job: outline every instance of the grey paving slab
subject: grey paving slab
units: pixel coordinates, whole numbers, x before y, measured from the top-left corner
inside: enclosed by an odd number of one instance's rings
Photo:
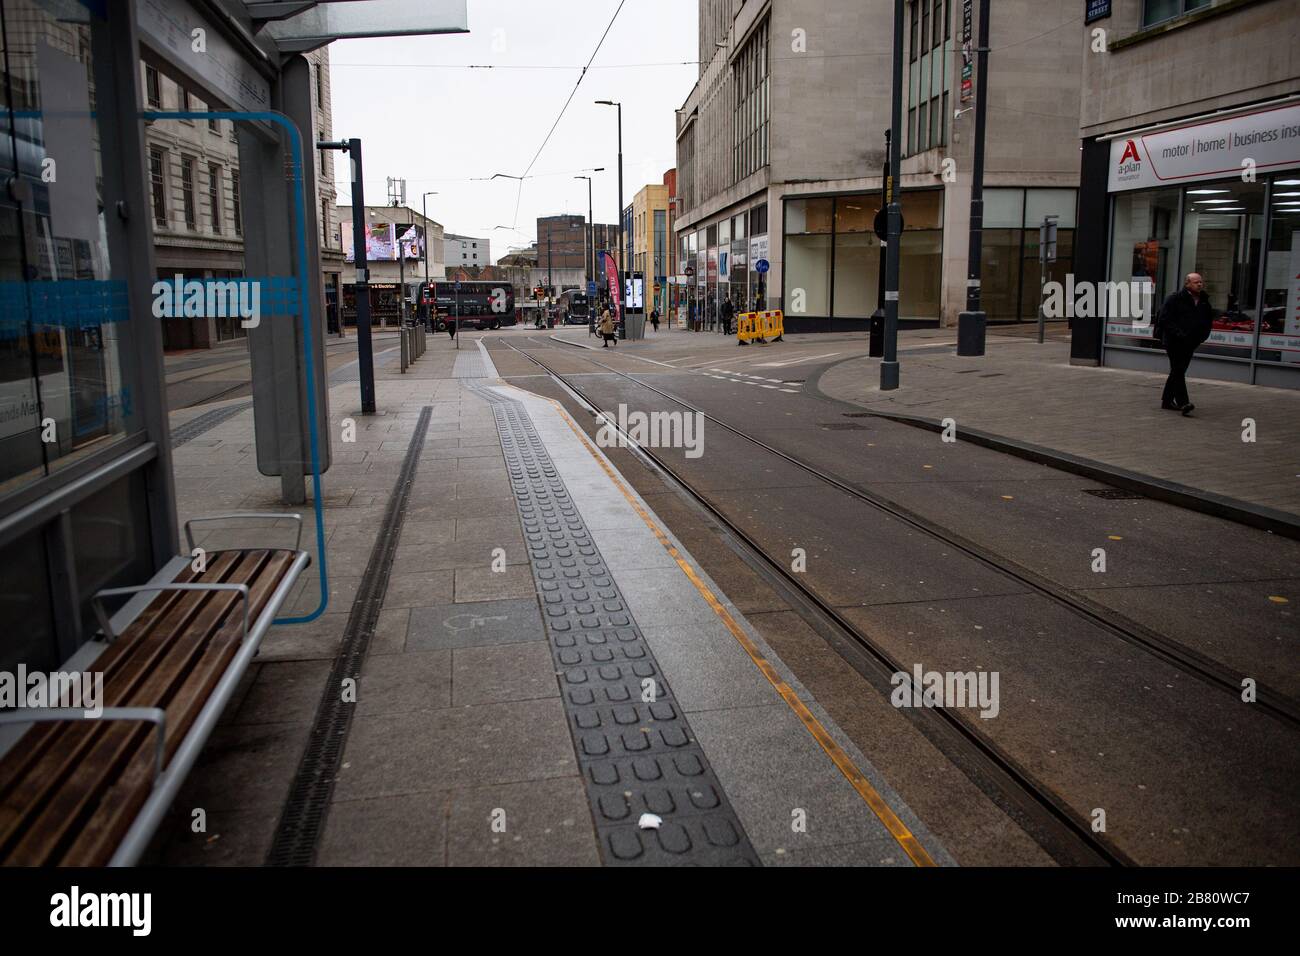
[[[146,857],[145,866],[154,861],[166,866],[259,866],[263,863],[280,816],[278,807],[247,810],[219,810],[206,812],[206,830],[197,833],[192,830],[193,818],[189,812],[172,815],[165,826],[169,836],[161,850]]]
[[[325,614],[311,623],[273,626],[267,633],[258,649],[258,660],[264,663],[279,660],[333,659],[337,652],[349,614],[343,612]]]
[[[630,608],[637,621],[645,628],[660,625],[685,624],[709,625],[718,620],[716,613],[700,595],[680,569],[676,566],[669,568],[648,568],[625,574],[619,583]]]
[[[369,645],[368,654],[372,656],[383,654],[401,654],[405,649],[410,613],[410,608],[387,608],[381,610]]]
[[[328,660],[301,660],[293,661],[266,662],[259,667],[257,678],[230,723],[235,725],[252,724],[296,723],[310,721],[314,714],[332,662]]]
[[[418,607],[411,610],[407,639],[407,650],[425,650],[535,641],[545,635],[536,599],[514,599],[507,600],[445,605],[434,607]]]
[[[584,521],[590,531],[610,529],[635,529],[644,527],[644,521],[631,510],[621,498],[617,500],[611,497],[601,500],[593,500],[589,498],[582,500],[576,499]]]
[[[380,716],[358,716],[353,722],[334,796],[339,800],[574,775],[578,770],[562,706],[557,699],[541,699]]]
[[[701,712],[691,715],[697,738],[711,757],[722,782],[758,852],[771,853],[781,848],[858,844],[869,849],[864,859],[870,862],[901,852],[897,843],[843,775],[828,758],[793,712],[781,702],[763,706]],[[796,832],[796,822],[806,825],[806,832]]]
[[[500,548],[504,550],[504,559],[507,565],[522,564],[527,562],[521,535],[516,528],[513,535],[505,534],[495,537],[477,537],[464,540],[442,543],[425,543],[414,538],[409,545],[404,534],[396,553],[395,566],[404,573],[437,570],[450,570],[458,568],[488,568],[494,560],[494,550]]]
[[[454,539],[455,520],[451,518],[422,518],[409,516],[403,520],[399,541],[399,548],[418,544],[428,546],[451,543]]]
[[[384,608],[419,607],[428,607],[449,603],[453,596],[453,573],[447,570],[393,573],[389,579],[384,601]]]
[[[607,529],[593,530],[591,534],[612,573],[621,581],[632,573],[650,569],[675,569],[679,566],[662,544],[644,525],[641,533],[633,529]]]
[[[440,517],[451,517],[459,519],[470,518],[485,518],[514,516],[516,513],[514,501],[507,495],[497,497],[454,499],[447,499],[441,502],[437,510]]]
[[[499,571],[490,567],[459,568],[455,572],[455,603],[531,597],[537,593],[531,569],[526,563],[522,565],[506,566]]]
[[[316,860],[318,866],[394,866],[423,867],[444,865],[446,859],[447,810],[448,794],[438,791],[336,802],[331,804]]]
[[[763,854],[764,864],[768,866],[799,867],[876,867],[910,866],[911,862],[901,849],[881,855],[881,847],[874,843],[800,847],[797,834],[791,838],[791,846],[781,848]]]
[[[546,698],[559,696],[555,670],[546,641],[455,649],[452,653],[452,703],[457,706]]]
[[[328,582],[329,590],[326,612],[341,612],[352,607],[360,581],[360,576],[331,575]],[[309,572],[300,578],[296,591],[296,595],[287,606],[286,611],[291,614],[304,614],[314,612],[320,604],[319,577]]]
[[[448,707],[452,702],[452,659],[449,649],[369,656],[366,661],[357,688],[357,715],[384,715]]]
[[[774,689],[735,638],[715,616],[713,621],[695,624],[645,625],[642,631],[667,675],[671,676],[675,694],[685,712],[765,705],[774,702]]]
[[[450,794],[447,846],[448,864],[455,866],[598,866],[600,861],[596,836],[592,827],[582,780],[576,776],[478,788],[458,789]]]
[[[303,724],[266,724],[235,726],[220,726],[214,730],[193,772],[183,786],[174,806],[204,809],[208,812],[243,809],[280,809],[311,727]]]
[[[485,459],[500,460],[500,449],[485,445],[481,446],[435,449],[424,452],[421,456],[421,461],[430,460],[442,460],[453,459],[457,460],[474,459]]]

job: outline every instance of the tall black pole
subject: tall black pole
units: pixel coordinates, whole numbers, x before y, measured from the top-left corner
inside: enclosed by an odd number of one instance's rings
[[[882,238],[880,242],[877,282],[877,307],[871,318],[868,356],[873,357],[883,357],[883,326],[885,314],[885,280],[887,269],[887,257],[888,243]],[[880,211],[887,213],[887,208],[891,198],[889,187],[890,181],[890,154],[891,130],[886,130],[884,158],[882,172]]]
[[[986,316],[981,309],[981,278],[983,186],[988,66],[990,0],[981,0],[976,53],[978,60],[976,71],[974,152],[971,189],[966,309],[959,317],[957,354],[975,356],[984,355]]]
[[[397,247],[399,262],[399,300],[400,310],[399,327],[404,328],[406,324],[406,294],[404,274],[404,264],[405,258],[400,235],[397,242]]]
[[[886,190],[889,200],[887,207],[887,240],[884,301],[885,309],[884,336],[884,353],[881,365],[880,378],[881,391],[899,388],[899,366],[897,358],[898,309],[901,242],[901,210],[899,202],[900,139],[890,137],[888,156],[889,168],[886,180]],[[892,84],[891,130],[902,129],[903,23],[905,6],[903,0],[895,0]]]
[[[624,327],[626,305],[624,301],[626,286],[623,274],[627,268],[624,244],[623,217],[623,158],[621,108],[621,102],[617,104],[618,118],[618,210],[619,240],[618,259],[621,264],[619,279],[622,287],[619,291],[618,299],[619,305],[619,327]]]
[[[354,242],[354,256],[356,271],[355,294],[357,321],[359,375],[363,415],[376,412],[370,301],[369,274],[366,248],[367,228],[364,195],[361,139],[353,138],[346,142],[351,163]]]
[[[891,141],[892,131],[887,129],[885,133],[885,156],[882,174],[881,197],[881,208],[886,210],[891,198],[889,187],[889,183],[891,155]],[[887,267],[887,245],[882,242],[880,249],[880,260],[878,285],[877,308],[883,318],[884,310],[884,278]]]
[[[589,260],[586,264],[588,268],[587,280],[589,285],[595,279],[594,230],[592,192],[592,178],[587,176],[589,196],[588,227],[589,238],[588,249]],[[594,303],[589,303],[589,309],[594,307]]]

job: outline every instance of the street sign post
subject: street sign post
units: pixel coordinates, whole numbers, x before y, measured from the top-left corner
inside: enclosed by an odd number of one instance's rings
[[[1045,287],[1047,265],[1057,260],[1057,215],[1045,215],[1040,227],[1039,259],[1040,265],[1040,299],[1038,311],[1038,319],[1037,340],[1040,345],[1044,342],[1045,332],[1045,315],[1043,299],[1043,291]]]
[[[768,272],[770,267],[768,260],[764,259],[758,259],[755,263],[755,271],[761,274]]]

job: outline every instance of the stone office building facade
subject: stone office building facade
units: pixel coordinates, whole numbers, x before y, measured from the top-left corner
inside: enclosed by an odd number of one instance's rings
[[[1141,283],[1156,304],[1180,287],[1187,272],[1200,272],[1216,316],[1211,336],[1194,358],[1189,374],[1259,384],[1300,388],[1300,50],[1295,41],[1297,6],[1292,0],[1115,0],[1110,15],[1085,26],[1085,42],[1093,43],[1096,29],[1104,31],[1107,52],[1084,57],[1081,119],[1082,195],[1076,266],[1077,282],[1124,281]],[[1162,371],[1167,361],[1142,314],[1078,318],[1073,323],[1072,361]]]
[[[678,195],[676,230],[679,275],[687,310],[708,325],[724,298],[741,307],[784,308],[787,328],[814,331],[864,328],[880,297],[880,245],[872,226],[881,201],[886,129],[890,123],[893,2],[881,0],[700,0],[700,78],[677,115]],[[991,47],[985,182],[984,303],[992,321],[1027,321],[1037,314],[1037,224],[1046,213],[1058,216],[1061,257],[1049,278],[1068,272],[1076,212],[1079,165],[1077,134],[1081,5],[1073,0],[1002,0],[991,7]],[[978,20],[978,0],[907,0],[905,18],[901,197],[905,226],[902,242],[900,317],[909,324],[953,324],[965,305],[974,112],[963,82],[963,42]],[[1064,24],[1044,34],[1043,23]]]

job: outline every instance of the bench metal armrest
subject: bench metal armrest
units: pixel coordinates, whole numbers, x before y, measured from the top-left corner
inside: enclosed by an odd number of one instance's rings
[[[115,641],[117,636],[112,629],[111,623],[101,601],[102,598],[128,595],[146,592],[156,592],[172,590],[181,591],[235,591],[243,598],[243,639],[247,638],[250,627],[250,590],[246,584],[216,583],[163,583],[102,590],[96,593],[92,599],[93,610],[108,643]]]
[[[301,513],[249,512],[238,512],[199,516],[185,521],[184,530],[189,551],[191,554],[195,547],[191,529],[191,525],[200,522],[207,522],[238,519],[291,519],[297,522],[297,536],[294,551],[301,550],[301,541],[303,521]]]
[[[152,707],[108,707],[101,709],[99,714],[93,716],[80,708],[20,708],[14,711],[0,713],[0,725],[63,721],[123,720],[128,721],[144,721],[153,723],[157,726],[156,736],[154,781],[162,775],[165,752],[165,713],[163,709]]]

